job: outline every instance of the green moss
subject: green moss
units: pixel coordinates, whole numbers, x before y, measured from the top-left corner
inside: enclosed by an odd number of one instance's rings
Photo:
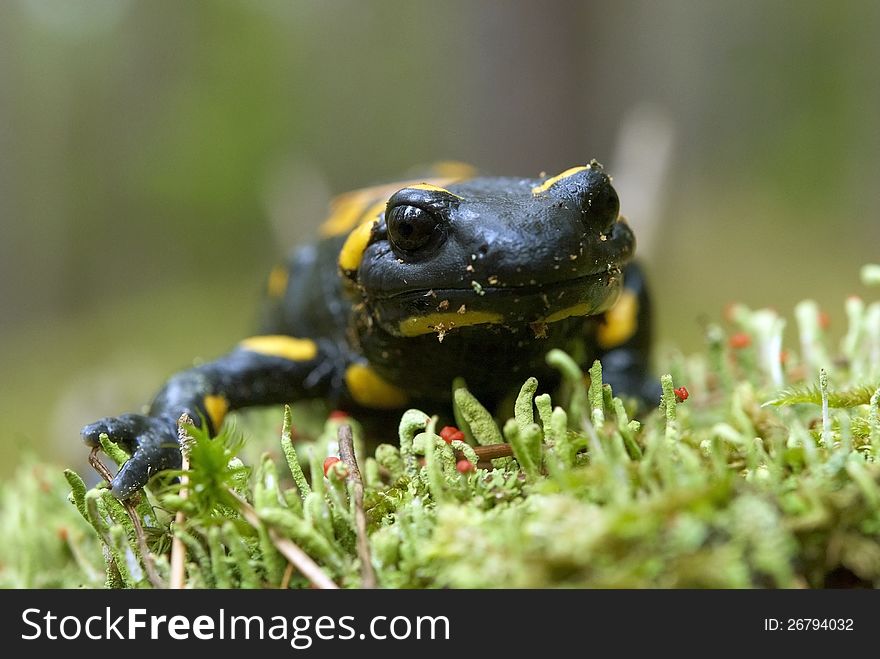
[[[819,587],[837,585],[880,585],[880,365],[875,348],[880,342],[876,305],[849,300],[845,311],[850,324],[838,355],[821,329],[816,305],[806,302],[797,308],[798,347],[781,356],[783,319],[771,311],[735,307],[730,327],[708,325],[705,355],[668,357],[660,407],[633,421],[627,401],[614,397],[596,362],[586,378],[574,359],[556,350],[547,358],[564,376],[561,392],[536,396],[537,381],[527,378],[517,398],[514,418],[496,420],[462,382],[455,383],[455,414],[469,442],[447,444],[435,434],[435,410],[410,410],[400,419],[398,445],[382,444],[370,458],[358,456],[365,478],[364,506],[372,561],[381,587],[630,587]],[[160,577],[168,580],[170,539],[177,535],[187,548],[187,584],[196,587],[307,587],[310,583],[298,570],[289,571],[282,545],[293,541],[339,586],[359,587],[361,580],[354,506],[340,468],[323,475],[321,462],[333,445],[338,421],[293,418],[297,426],[319,428],[317,444],[291,438],[291,413],[284,411],[282,437],[266,439],[266,423],[248,439],[266,453],[249,469],[239,460],[240,434],[230,430],[214,440],[192,428],[188,497],[170,478],[158,479],[137,507]],[[30,463],[2,487],[4,544],[0,548],[0,585],[26,587],[149,587],[132,524],[103,488],[90,488],[77,474]],[[493,469],[457,470],[462,457],[477,467],[476,446],[509,441],[514,457],[495,461]],[[748,332],[751,348],[728,348],[729,334]],[[674,388],[685,385],[691,396],[678,402]],[[171,520],[178,509],[186,516],[181,526]]]

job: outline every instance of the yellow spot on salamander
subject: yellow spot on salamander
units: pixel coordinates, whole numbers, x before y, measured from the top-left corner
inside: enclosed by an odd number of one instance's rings
[[[428,183],[424,183],[420,183],[407,186],[408,189],[424,190],[428,191],[439,192],[459,199],[463,199],[457,195],[442,187]]]
[[[538,186],[532,188],[532,194],[536,196],[548,191],[551,186],[562,180],[572,176],[584,170],[590,169],[590,166],[577,166],[566,170],[559,174],[548,179]]]
[[[557,311],[543,319],[542,323],[551,323],[559,321],[572,316],[584,316],[590,314],[592,309],[591,305],[586,302],[583,302]]]
[[[442,186],[476,176],[476,170],[471,166],[456,162],[441,162],[431,168],[426,179],[412,179],[374,186],[345,193],[335,198],[331,203],[330,214],[318,230],[323,237],[344,235],[355,228],[373,205],[379,203],[384,206],[390,196],[399,190],[410,186],[424,184]]]
[[[605,313],[605,323],[599,326],[597,333],[597,344],[604,349],[608,349],[621,345],[634,335],[638,327],[638,314],[639,306],[637,296],[630,290],[625,289],[616,304],[610,310]]]
[[[319,352],[316,344],[313,340],[296,338],[284,335],[262,335],[248,338],[240,342],[239,347],[246,350],[270,356],[279,357],[293,361],[308,361],[314,359]]]
[[[384,211],[387,204],[387,200],[383,198],[369,206],[359,219],[362,222],[366,222],[372,220],[377,220]]]
[[[409,397],[404,390],[390,383],[380,376],[370,367],[364,364],[353,364],[346,369],[345,376],[346,384],[352,397],[357,403],[366,407],[380,409],[392,409],[402,407],[408,403]]]
[[[278,299],[284,296],[288,285],[289,273],[287,268],[281,264],[273,268],[270,272],[267,283],[267,295],[273,299]]]
[[[341,235],[351,230],[362,216],[364,210],[373,198],[364,192],[353,192],[341,196],[332,202],[330,215],[320,227],[321,236],[330,236]]]
[[[339,255],[338,263],[340,268],[345,272],[350,273],[357,270],[369,241],[373,226],[375,222],[375,218],[364,222],[351,232],[343,245]]]
[[[384,199],[371,204],[359,217],[360,224],[350,233],[341,250],[338,261],[340,268],[347,272],[354,272],[359,267],[364,251],[368,245],[372,227],[384,209],[386,204]]]
[[[211,422],[213,428],[215,432],[219,432],[221,426],[229,408],[228,400],[223,395],[208,395],[203,398],[203,406]]]
[[[407,318],[399,322],[399,331],[403,336],[410,337],[437,332],[445,332],[459,327],[483,324],[501,324],[504,318],[502,314],[484,311],[463,311],[459,310],[454,312],[440,312]]]

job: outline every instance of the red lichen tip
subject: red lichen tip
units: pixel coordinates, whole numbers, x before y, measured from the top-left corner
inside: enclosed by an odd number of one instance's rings
[[[328,477],[329,471],[336,463],[341,462],[340,458],[334,456],[330,456],[325,459],[323,463],[323,470],[325,477]]]
[[[466,459],[460,459],[456,464],[456,468],[460,473],[464,474],[472,472],[476,469],[471,462]]]
[[[818,315],[818,323],[821,329],[826,330],[830,327],[831,320],[829,314],[824,311],[820,311]]]
[[[447,444],[451,444],[454,441],[464,441],[465,438],[464,433],[454,426],[445,426],[439,431],[439,435]]]
[[[751,343],[751,337],[747,334],[743,332],[739,332],[730,336],[729,341],[730,347],[736,350],[742,349],[748,347]]]
[[[678,402],[682,403],[689,398],[689,393],[686,387],[683,386],[678,388],[674,389],[674,393]]]
[[[339,410],[334,410],[329,413],[328,418],[332,420],[341,420],[348,419],[349,415],[345,411]]]

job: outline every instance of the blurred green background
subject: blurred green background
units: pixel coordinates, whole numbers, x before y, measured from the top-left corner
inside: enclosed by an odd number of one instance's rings
[[[451,158],[470,162],[489,173],[533,176],[597,158],[614,174],[623,209],[636,229],[657,302],[659,345],[698,351],[705,321],[719,318],[727,301],[776,307],[785,314],[804,296],[818,299],[840,329],[844,295],[858,292],[857,267],[878,258],[880,195],[880,4],[872,0],[831,3],[820,0],[783,2],[617,1],[496,2],[211,0],[8,0],[0,4],[0,473],[7,475],[25,447],[77,467],[84,462],[78,428],[96,417],[139,409],[172,371],[223,352],[254,325],[262,281],[268,269],[291,245],[311,238],[332,194],[397,175],[419,163]]]

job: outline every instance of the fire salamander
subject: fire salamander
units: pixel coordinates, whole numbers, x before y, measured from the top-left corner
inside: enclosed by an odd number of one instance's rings
[[[656,402],[658,387],[646,370],[651,339],[649,302],[641,270],[631,262],[635,244],[633,233],[619,213],[619,198],[601,164],[594,162],[539,179],[478,176],[467,166],[446,164],[438,176],[356,191],[336,198],[319,241],[298,248],[269,274],[264,325],[260,334],[243,340],[227,355],[173,375],[155,397],[147,413],[105,418],[82,429],[86,445],[96,446],[101,432],[132,452],[112,481],[112,491],[118,498],[128,498],[160,470],[180,467],[177,422],[183,412],[216,434],[229,410],[320,397],[356,415],[409,408],[449,409],[452,379],[461,375],[483,404],[498,405],[531,374],[551,388],[559,376],[544,362],[548,349],[561,348],[578,357],[585,368],[600,357],[606,379],[617,392]]]

